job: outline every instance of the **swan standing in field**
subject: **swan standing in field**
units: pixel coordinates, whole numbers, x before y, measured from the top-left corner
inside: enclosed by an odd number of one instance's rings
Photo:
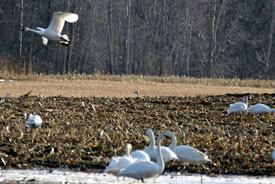
[[[172,142],[169,147],[172,151],[176,153],[177,156],[180,161],[187,165],[192,164],[198,165],[203,163],[210,162],[212,162],[211,161],[206,154],[203,153],[198,150],[197,149],[187,145],[181,145],[177,146],[177,141],[175,136],[172,132],[167,130],[163,134],[166,136],[170,137],[172,140]]]
[[[42,124],[42,120],[40,116],[39,115],[35,115],[31,114],[29,116],[28,123],[28,127],[31,128],[41,128]]]
[[[269,108],[267,105],[263,104],[256,104],[254,105],[253,105],[249,107],[248,107],[247,111],[248,113],[259,114],[274,112],[275,112],[275,109]]]
[[[135,162],[135,161],[131,156],[129,153],[131,151],[132,147],[130,144],[126,144],[125,150],[126,154],[127,155],[121,156],[117,156],[112,158],[108,166],[104,171],[104,172],[114,174],[112,175],[118,176],[119,172],[128,166],[129,165]]]
[[[136,162],[132,164],[131,164],[119,173],[119,176],[122,176],[131,178],[139,180],[141,180],[143,183],[145,178],[151,178],[159,175],[163,172],[165,165],[162,154],[161,149],[161,141],[166,137],[162,134],[160,134],[157,139],[157,162],[143,161]]]
[[[146,131],[146,135],[149,137],[150,141],[150,142],[149,146],[144,149],[143,151],[147,153],[150,157],[151,160],[156,161],[157,159],[157,155],[158,155],[157,151],[157,147],[155,145],[155,140],[153,131],[151,129],[147,129]],[[161,150],[163,158],[163,159],[165,163],[171,160],[177,159],[177,158],[176,154],[167,147],[161,146]]]
[[[65,22],[73,23],[77,21],[78,19],[78,15],[74,13],[64,12],[55,12],[48,27],[45,29],[40,27],[36,27],[36,29],[32,29],[27,27],[23,28],[22,31],[29,31],[33,32],[42,36],[42,41],[44,45],[47,45],[48,40],[57,41],[61,44],[67,46],[70,44],[70,41],[67,35],[63,34],[62,36],[61,33],[64,26]]]
[[[231,104],[227,111],[227,114],[234,113],[239,113],[244,111],[247,110],[248,104],[248,96],[244,96],[243,98],[242,96],[242,101],[233,103],[234,104]]]

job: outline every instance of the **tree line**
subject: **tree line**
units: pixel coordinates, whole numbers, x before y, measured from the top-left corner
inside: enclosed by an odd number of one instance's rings
[[[169,75],[197,77],[210,77],[270,79],[275,79],[275,54],[274,49],[275,0],[131,0],[61,0],[57,1],[51,0],[0,0],[0,64],[1,70],[5,67],[11,70],[25,66],[31,68],[32,72],[60,74],[69,73],[89,73],[100,72],[106,74]],[[49,41],[48,46],[44,46],[40,36],[29,32],[20,32],[21,28],[25,26],[32,28],[39,27],[47,28],[54,11],[65,11],[77,13],[79,17],[78,23],[72,24],[66,23],[63,30],[71,39],[71,45],[67,48],[55,42]]]

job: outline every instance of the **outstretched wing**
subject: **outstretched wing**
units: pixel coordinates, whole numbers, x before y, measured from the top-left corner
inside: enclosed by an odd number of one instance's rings
[[[73,23],[77,21],[78,19],[78,15],[73,13],[65,12],[55,12],[53,15],[52,19],[47,29],[48,30],[55,33],[60,34],[64,26],[65,21],[71,23]]]

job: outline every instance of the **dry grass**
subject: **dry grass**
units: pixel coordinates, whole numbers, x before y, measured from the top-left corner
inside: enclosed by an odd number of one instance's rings
[[[94,96],[99,97],[135,97],[135,91],[138,91],[141,96],[187,96],[210,95],[220,95],[230,93],[274,93],[275,86],[274,81],[270,80],[258,81],[260,80],[220,79],[195,78],[179,77],[158,77],[140,76],[132,75],[128,76],[106,75],[96,74],[94,75],[17,75],[5,77],[3,78],[7,81],[0,82],[0,96],[5,96],[8,92],[12,96],[19,96],[24,94],[27,92],[32,91],[31,95],[48,96],[55,96],[80,97]]]

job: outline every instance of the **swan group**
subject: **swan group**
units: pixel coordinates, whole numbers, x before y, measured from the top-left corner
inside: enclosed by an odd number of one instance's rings
[[[28,127],[31,128],[41,128],[42,124],[42,120],[40,116],[39,115],[35,115],[31,114],[29,116],[28,123]]]
[[[164,132],[164,134],[172,139],[172,142],[169,147],[175,154],[176,152],[177,157],[180,162],[182,162],[187,165],[192,164],[197,165],[208,162],[211,162],[207,155],[198,150],[197,149],[187,145],[181,145],[177,146],[177,141],[175,135],[170,131],[168,130]]]
[[[164,134],[160,134],[157,139],[157,158],[156,156],[157,161],[156,162],[146,161],[138,161],[131,164],[120,172],[119,175],[120,176],[127,177],[135,179],[140,180],[144,183],[144,179],[151,178],[155,177],[159,175],[163,172],[165,165],[162,154],[161,147],[161,142],[165,137],[165,135]]]
[[[239,113],[247,110],[248,106],[248,96],[243,96],[241,101],[233,103],[234,104],[230,104],[230,106],[227,111],[227,114],[235,113]]]
[[[151,160],[156,161],[157,159],[158,154],[157,147],[155,145],[155,140],[153,131],[151,129],[147,129],[146,131],[146,135],[149,137],[150,141],[150,142],[149,146],[144,149],[143,151],[147,153],[150,157]],[[175,160],[177,159],[177,155],[167,147],[161,146],[161,148],[160,148],[162,153],[163,159],[165,163],[171,160]]]
[[[78,18],[78,15],[74,13],[66,12],[55,12],[48,27],[45,29],[40,27],[36,27],[36,29],[32,29],[27,27],[23,28],[22,31],[30,31],[40,35],[41,37],[42,35],[42,41],[44,45],[47,45],[48,41],[49,40],[56,41],[65,46],[68,46],[70,43],[69,37],[66,35],[65,34],[61,35],[65,22],[72,23],[77,22]]]

